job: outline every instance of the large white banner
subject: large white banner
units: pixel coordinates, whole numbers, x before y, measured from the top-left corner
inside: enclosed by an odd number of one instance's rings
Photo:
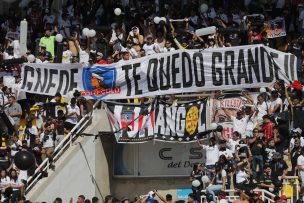
[[[272,83],[277,79],[282,79],[287,82],[297,79],[296,62],[296,57],[292,54],[280,52],[262,45],[251,45],[245,46],[200,50],[178,50],[173,52],[157,54],[127,61],[121,61],[115,64],[101,65],[95,65],[91,67],[83,67],[79,64],[25,64],[22,71],[22,90],[28,92],[50,95],[60,92],[63,95],[67,95],[69,91],[77,89],[81,92],[83,96],[96,99],[114,99],[135,98],[159,95],[174,94],[184,92],[195,92],[215,90],[225,90],[249,88],[267,86]]]

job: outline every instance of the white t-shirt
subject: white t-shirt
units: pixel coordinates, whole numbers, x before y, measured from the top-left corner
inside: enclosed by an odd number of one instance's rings
[[[63,51],[62,56],[62,63],[67,64],[71,63],[72,52],[69,50],[65,50],[67,51]]]
[[[28,128],[29,133],[33,134],[34,135],[38,136],[38,130],[36,126],[32,126],[31,128]],[[25,135],[24,139],[25,140],[27,141],[27,145],[30,146],[30,141],[31,143],[30,136],[28,138],[25,134],[25,130],[27,128],[25,128],[23,132],[24,136]]]
[[[8,99],[7,98],[4,94],[2,90],[0,88],[0,105],[2,105],[2,106],[8,103]]]
[[[22,183],[18,178],[16,181],[13,179],[11,179],[10,182],[12,186],[13,190],[14,191],[19,190],[19,188],[15,188],[15,187],[19,187],[23,184]]]
[[[277,99],[271,102],[271,106],[270,107],[272,111],[276,105],[280,105],[280,107],[278,111],[278,112],[281,111],[282,107],[282,99],[281,98],[277,98]]]
[[[15,143],[16,142],[12,142],[10,145],[11,151],[11,156],[16,156],[14,155],[18,152],[17,148],[21,146],[22,146],[22,144],[21,140],[19,140]]]
[[[246,179],[247,177],[248,179],[248,175],[245,170],[238,170],[236,174],[236,183],[241,183],[245,181]]]
[[[78,120],[78,116],[80,116],[80,110],[78,106],[77,105],[73,106],[69,105],[67,107],[68,113],[66,114],[74,113],[74,111],[77,115],[74,114],[73,116],[68,116],[66,120],[66,122],[72,123],[73,124],[77,124]]]
[[[270,109],[270,103],[263,102],[262,104],[258,103],[257,102],[256,107],[258,111],[257,116],[256,114],[256,119],[259,121],[261,121],[263,116],[268,114],[267,110]]]
[[[294,144],[295,140],[294,138],[291,138],[289,146],[290,151],[294,148]],[[300,146],[303,147],[304,147],[304,137],[300,137]]]
[[[218,174],[216,177],[215,183],[218,184],[222,184],[223,183],[222,178],[227,176],[227,172],[223,169],[222,168],[221,175],[223,177],[219,178]]]
[[[231,119],[233,122],[233,130],[239,132],[241,135],[243,139],[245,137],[245,133],[247,125],[249,118],[249,116],[245,116],[241,119],[237,119],[236,117],[232,116],[231,115]]]
[[[236,147],[236,145],[238,145],[240,140],[237,140],[229,139],[227,145],[227,147],[233,152],[231,153],[235,153]]]
[[[8,176],[4,177],[6,178],[1,178],[0,181],[0,188],[2,188],[8,185],[9,183],[10,185],[10,177]]]
[[[211,147],[208,145],[203,145],[203,149],[207,150],[206,151],[206,162],[205,164],[206,166],[211,165],[216,165],[214,164],[218,161],[219,153],[219,149],[217,145],[215,145]]]
[[[232,151],[231,150],[226,148],[226,150],[224,151],[220,151],[219,149],[219,156],[218,154],[219,158],[221,155],[225,155],[226,158],[232,158],[233,156]]]
[[[26,170],[19,170],[18,181],[22,182],[20,181],[23,180],[27,181],[28,177],[28,174]]]
[[[79,63],[87,65],[89,64],[89,53],[87,51],[80,49],[79,50]]]
[[[47,138],[44,142],[44,137],[45,133],[41,133],[40,138],[41,143],[43,143],[42,149],[43,148],[47,148],[54,147],[54,145],[53,136],[51,135],[45,135],[48,136],[48,140]]]
[[[148,45],[149,44],[144,44],[143,48],[145,51],[145,55],[151,55],[156,53],[155,49],[156,50],[160,50],[160,48],[158,44],[152,43],[154,44]]]
[[[300,155],[297,159],[297,165],[300,166],[304,166],[304,156],[302,155]],[[302,170],[298,169],[299,173],[299,177],[303,182],[304,176],[304,170]]]

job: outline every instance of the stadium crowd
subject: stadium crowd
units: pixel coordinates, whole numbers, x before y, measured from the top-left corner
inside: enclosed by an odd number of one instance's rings
[[[51,97],[18,91],[22,62],[27,61],[29,55],[34,55],[33,63],[81,63],[89,66],[95,64],[108,64],[141,57],[157,53],[169,52],[178,49],[203,49],[244,45],[261,43],[272,48],[291,53],[297,56],[297,68],[299,80],[290,85],[279,81],[259,94],[256,103],[237,112],[237,116],[229,115],[236,129],[231,138],[224,137],[219,132],[210,138],[208,145],[198,143],[206,152],[206,162],[195,165],[191,177],[193,193],[189,194],[188,203],[201,202],[201,189],[206,189],[206,202],[214,202],[216,197],[225,198],[224,190],[233,187],[240,191],[240,199],[235,202],[262,202],[256,194],[250,191],[256,187],[265,189],[277,195],[282,187],[282,179],[288,175],[298,175],[301,183],[301,196],[304,192],[304,123],[302,119],[304,99],[302,93],[302,73],[304,18],[304,5],[302,0],[246,0],[242,1],[226,0],[180,0],[154,1],[150,0],[124,1],[91,1],[69,0],[58,11],[51,0],[42,0],[38,1],[18,1],[10,7],[8,14],[0,17],[0,58],[1,78],[0,103],[3,111],[14,125],[8,127],[4,120],[0,120],[1,142],[0,155],[1,177],[0,181],[1,195],[1,202],[30,202],[23,197],[28,178],[39,164],[47,157],[51,162],[50,169],[56,170],[51,160],[54,149],[64,137],[90,109],[90,103],[76,91],[68,104],[59,93]],[[13,162],[14,155],[21,150],[32,151],[36,159],[36,166],[27,171],[18,170]],[[286,36],[268,39],[265,21],[283,17],[285,21]],[[20,55],[19,45],[20,31],[19,22],[25,18],[28,23],[27,43],[28,51],[26,55]],[[216,25],[218,31],[212,35],[198,36],[193,32],[197,29]],[[171,195],[163,197],[154,190],[153,195],[144,198],[146,202],[154,202],[155,194],[165,203],[173,202]],[[16,83],[6,87],[2,78],[13,76]],[[104,202],[129,202],[129,198],[116,199],[108,196]],[[96,29],[96,34],[90,36],[82,32],[85,27]],[[289,172],[284,157],[288,157],[292,164],[292,168]],[[275,202],[286,202],[286,196],[276,197]],[[91,202],[83,197],[79,196],[77,202]],[[60,33],[64,39],[57,42],[55,36]],[[120,8],[122,12],[116,16],[113,9]],[[183,19],[178,22],[173,22],[169,19]],[[200,184],[192,184],[196,179]],[[62,202],[59,197],[55,202]],[[91,201],[98,202],[98,198]],[[158,16],[165,18],[154,18]]]

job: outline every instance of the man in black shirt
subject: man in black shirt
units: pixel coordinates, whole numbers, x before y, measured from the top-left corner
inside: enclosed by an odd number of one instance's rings
[[[263,170],[263,168],[264,158],[263,160],[264,150],[263,141],[255,135],[256,136],[251,137],[249,141],[251,153],[252,155],[252,165],[253,177],[253,181],[256,182],[256,178],[259,177],[257,173],[257,165],[259,165],[259,172],[260,174]]]
[[[284,179],[286,176],[288,172],[288,166],[284,160],[283,161],[282,156],[279,152],[275,152],[273,155],[273,161],[271,163],[271,167],[273,174],[274,178],[275,176],[278,181],[279,176],[282,176],[281,179]]]
[[[298,158],[301,154],[301,145],[299,137],[298,139],[297,137],[294,141],[294,146],[291,152],[291,156],[292,170],[292,175],[296,175],[295,167],[297,166],[297,160]]]
[[[65,131],[64,126],[65,119],[65,115],[63,111],[64,110],[58,110],[57,113],[57,119],[55,119],[56,136],[55,143],[55,147],[64,139],[64,135]]]
[[[258,185],[262,188],[272,192],[273,191],[275,187],[274,180],[272,173],[272,170],[270,165],[269,164],[265,164],[265,167],[263,175],[261,179],[260,180]],[[270,189],[271,188],[273,189]]]

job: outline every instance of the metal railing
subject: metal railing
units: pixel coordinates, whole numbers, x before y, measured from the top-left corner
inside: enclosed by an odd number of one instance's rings
[[[283,187],[281,191],[280,189],[279,195],[285,195],[289,200],[290,198],[290,202],[294,202],[297,200],[299,199],[300,187],[299,183],[298,176],[286,176],[282,181]],[[296,200],[294,201],[294,198],[296,198]],[[280,177],[279,177],[280,179],[282,178]]]
[[[75,126],[64,138],[56,147],[54,150],[53,157],[53,162],[51,163],[55,164],[63,153],[65,151],[70,147],[71,147],[73,143],[76,139],[80,133],[82,131],[86,128],[88,124],[91,120],[93,112],[97,107],[101,101],[100,100],[96,102],[95,103],[91,112],[87,113]],[[46,172],[48,169],[50,165],[49,159],[47,157],[37,168],[32,176],[29,177],[27,181],[26,194],[32,189],[39,180],[39,179],[43,177],[43,173],[41,172]]]
[[[264,189],[254,189],[253,191],[257,193],[260,193],[260,196],[263,201],[267,200],[270,203],[275,202],[274,199],[275,195],[268,191]],[[230,201],[232,201],[236,200],[240,198],[240,196],[236,194],[238,191],[233,189],[228,189],[230,190],[225,190],[226,193],[228,193],[230,194],[229,195],[225,197]],[[201,202],[206,202],[206,197],[207,196],[203,195],[201,197]],[[206,193],[206,190],[202,190],[202,192]],[[218,197],[215,197],[216,200],[219,201]],[[233,193],[235,195],[232,195],[229,193]]]

